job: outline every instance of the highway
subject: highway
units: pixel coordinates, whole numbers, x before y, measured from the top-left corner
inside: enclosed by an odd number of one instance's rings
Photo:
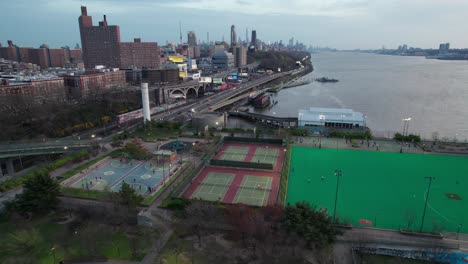
[[[188,104],[168,112],[160,113],[156,114],[151,118],[167,120],[171,120],[175,118],[179,115],[183,113],[192,112],[205,112],[215,110],[219,104],[226,100],[230,98],[246,92],[258,86],[269,82],[281,77],[291,74],[293,71],[278,73],[267,76],[251,81],[242,84],[237,87],[231,89],[227,89],[210,96],[200,99],[194,103]]]
[[[37,155],[48,153],[63,153],[71,150],[75,150],[90,147],[92,142],[96,140],[99,142],[107,142],[112,139],[112,135],[101,138],[92,139],[94,135],[104,130],[111,131],[117,127],[117,124],[107,125],[107,128],[99,128],[83,132],[77,135],[67,137],[53,140],[48,139],[43,142],[32,141],[26,142],[27,141],[4,143],[0,143],[0,158],[14,157],[18,156]],[[301,70],[290,70],[292,71],[278,73],[262,77],[242,84],[234,88],[224,90],[212,95],[201,98],[196,101],[152,116],[152,120],[173,120],[178,117],[186,117],[185,113],[192,112],[205,112],[214,110],[225,105],[223,102],[231,98],[247,92],[256,87],[287,75],[296,74]],[[126,127],[126,130],[131,130],[141,124],[141,120],[136,120]],[[217,74],[225,74],[225,72]]]

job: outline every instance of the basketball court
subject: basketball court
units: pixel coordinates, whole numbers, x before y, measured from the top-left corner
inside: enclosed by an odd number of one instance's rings
[[[83,172],[76,176],[68,183],[68,187],[85,189],[86,190],[97,190],[102,191],[106,190],[116,192],[120,190],[124,182],[128,184],[140,195],[147,195],[157,186],[162,183],[164,176],[168,176],[169,172],[172,168],[169,163],[165,163],[165,164],[151,160],[144,162],[134,160],[120,159],[109,159],[96,167]]]

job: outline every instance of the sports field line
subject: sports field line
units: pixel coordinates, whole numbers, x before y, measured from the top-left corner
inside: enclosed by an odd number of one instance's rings
[[[268,163],[275,165],[279,155],[279,150],[276,148],[271,148],[260,147],[256,148],[255,153],[252,159],[253,162],[257,162]]]
[[[200,198],[204,200],[216,200],[220,197],[222,201],[227,191],[232,181],[233,181],[234,175],[225,173],[209,172],[205,178],[198,186],[196,190],[192,195],[191,198]],[[207,189],[209,190],[204,190]],[[214,194],[214,199],[213,197]]]
[[[84,178],[92,173],[96,171],[100,168],[108,163],[112,162],[113,159],[109,159],[105,158],[104,160],[100,161],[96,164],[91,165],[88,169],[90,170],[83,173],[79,172],[79,176],[72,180],[70,184],[65,185],[65,186],[70,187]],[[106,162],[101,162],[104,161]]]
[[[243,180],[240,186],[247,186],[251,188],[239,188],[235,198],[233,202],[237,203],[241,202],[253,205],[261,206],[265,205],[266,200],[267,202],[271,191],[266,190],[271,188],[272,178],[265,176],[257,176],[245,175]],[[264,190],[256,189],[258,185],[263,186]]]
[[[434,212],[440,216],[448,222],[453,224],[455,223],[442,214],[437,210],[431,206],[432,205],[428,202],[427,201],[427,206]],[[427,188],[423,195],[424,199],[425,203],[426,201],[426,195],[428,191],[428,190]],[[433,190],[436,188],[431,189]]]
[[[110,186],[109,185],[109,189],[111,189],[117,185],[122,181],[129,175],[139,168],[145,164],[143,161],[142,163],[141,163],[128,172],[118,179]]]

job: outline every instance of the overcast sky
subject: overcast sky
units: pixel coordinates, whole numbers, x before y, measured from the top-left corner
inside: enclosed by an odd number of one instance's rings
[[[162,46],[168,41],[179,41],[179,19],[182,24],[183,37],[185,42],[189,30],[195,31],[198,39],[205,40],[209,31],[211,40],[229,39],[231,24],[236,25],[238,36],[245,40],[245,29],[256,29],[258,38],[265,41],[287,40],[292,37],[308,45],[333,47],[341,49],[370,48],[394,48],[401,44],[417,47],[430,48],[437,48],[439,43],[450,42],[452,47],[468,47],[468,0],[16,0],[1,2],[0,31],[0,41],[4,46],[9,38],[20,46],[38,46],[44,42],[53,48],[65,45],[73,46],[80,42],[78,26],[81,5],[86,5],[95,25],[102,19],[102,15],[106,13],[108,23],[120,25],[122,41],[129,41],[136,37],[141,37],[143,41],[158,41]]]

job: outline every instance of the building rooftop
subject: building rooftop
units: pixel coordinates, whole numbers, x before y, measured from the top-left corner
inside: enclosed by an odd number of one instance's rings
[[[352,109],[328,108],[311,108],[303,110],[299,110],[298,118],[299,122],[339,122],[343,123],[350,122],[357,122],[365,124],[366,118],[363,113],[353,111]]]

